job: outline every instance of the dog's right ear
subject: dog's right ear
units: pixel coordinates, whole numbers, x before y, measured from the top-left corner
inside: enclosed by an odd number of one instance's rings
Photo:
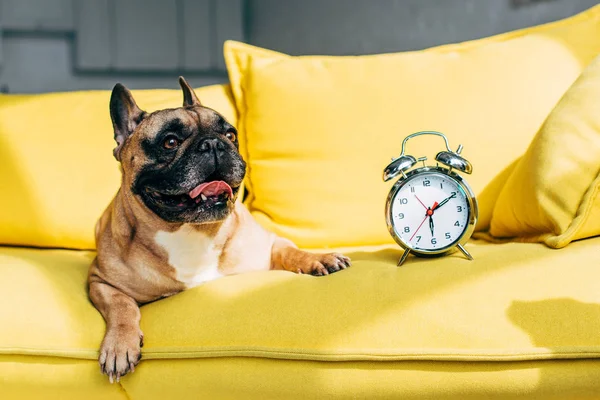
[[[124,85],[117,83],[113,88],[110,100],[110,113],[114,130],[114,136],[117,146],[113,151],[114,157],[119,161],[121,161],[120,153],[124,143],[147,114],[138,107],[130,91]]]
[[[183,76],[180,76],[178,80],[184,95],[183,107],[189,107],[200,106],[201,103],[198,98],[193,89],[185,79]]]

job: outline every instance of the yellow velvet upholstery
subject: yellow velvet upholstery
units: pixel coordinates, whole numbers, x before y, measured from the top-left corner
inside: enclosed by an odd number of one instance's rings
[[[413,361],[375,362],[353,361],[329,363],[313,361],[292,361],[247,357],[162,360],[146,360],[134,374],[123,378],[119,384],[110,385],[98,371],[97,363],[89,360],[53,359],[46,357],[0,356],[0,392],[4,400],[71,399],[133,399],[154,400],[196,398],[205,399],[290,399],[342,399],[357,398],[380,399],[400,398],[405,399],[480,399],[484,398],[557,400],[572,399],[597,399],[600,360],[570,360],[511,362],[443,362]]]
[[[597,57],[566,93],[551,113],[502,189],[496,203],[490,225],[489,234],[495,238],[511,238],[522,241],[541,241],[552,247],[560,248],[575,240],[600,234],[600,202],[598,198],[600,165],[600,57]]]
[[[292,400],[317,399],[420,399],[453,400],[498,398],[503,400],[518,399],[562,400],[567,399],[597,399],[600,361],[596,360],[579,360],[493,363],[485,362],[430,362],[412,361],[390,362],[347,362],[329,363],[309,361],[289,361],[254,358],[232,358],[226,359],[178,360],[168,363],[149,361],[143,374],[135,375],[122,384],[132,399],[187,398],[191,393],[199,398],[222,399],[288,399]]]
[[[23,355],[0,355],[0,397],[4,400],[41,400],[89,399],[98,400],[114,399],[125,400],[130,399],[122,387],[107,384],[105,377],[100,374],[97,362],[79,359]]]
[[[570,19],[489,38],[413,52],[352,57],[305,56],[294,57],[236,42],[225,43],[225,55],[233,92],[239,113],[239,126],[248,144],[248,185],[250,192],[247,204],[254,216],[265,226],[305,247],[375,245],[393,242],[384,223],[383,204],[392,183],[382,184],[382,171],[391,157],[399,155],[402,138],[418,130],[438,130],[447,134],[453,147],[464,144],[463,155],[474,164],[474,174],[467,178],[476,193],[480,193],[493,178],[522,154],[552,108],[583,69],[600,50],[600,6]],[[444,149],[442,140],[420,138],[409,143],[407,153],[416,156],[428,155],[431,164],[436,153]],[[494,203],[481,202],[482,214],[480,226],[487,226]]]
[[[117,163],[112,156],[112,150],[115,146],[108,105],[111,91],[91,91],[32,95],[0,95],[0,194],[0,244],[83,249],[94,249],[94,224],[119,188],[120,174]],[[184,100],[181,90],[139,90],[132,93],[141,108],[147,111],[180,106]],[[233,125],[236,121],[236,113],[232,103],[228,86],[218,85],[201,88],[196,92],[205,105],[219,110]]]
[[[543,380],[544,366],[533,361],[567,359],[565,374],[575,364],[574,359],[600,359],[600,296],[595,259],[600,238],[577,242],[558,252],[540,244],[494,244],[476,241],[468,246],[476,260],[469,262],[457,254],[448,258],[431,260],[411,258],[403,269],[395,266],[401,251],[395,248],[363,248],[350,253],[355,265],[349,270],[323,278],[299,275],[287,272],[260,272],[222,278],[164,300],[142,307],[142,329],[146,335],[142,362],[133,375],[123,378],[123,386],[133,398],[158,398],[156,385],[172,380],[184,388],[203,387],[208,398],[227,393],[232,397],[252,387],[256,399],[288,390],[286,384],[307,375],[311,384],[293,388],[296,399],[342,387],[360,394],[422,396],[410,379],[420,372],[438,380],[421,384],[422,391],[433,393],[464,369],[475,377],[498,374],[505,381],[483,380],[473,387],[481,393],[509,390],[543,391],[554,384]],[[12,321],[0,330],[0,361],[26,355],[31,362],[60,365],[76,377],[80,374],[92,385],[99,385],[96,354],[105,328],[102,319],[86,298],[85,276],[93,252],[1,248],[0,253],[0,292],[12,301],[0,304],[0,321]],[[388,376],[403,380],[373,388],[370,378],[361,383],[360,371],[369,370],[366,376]],[[297,377],[265,380],[258,377],[269,368],[294,371]],[[8,366],[2,376],[10,386],[25,381],[19,366],[13,374]],[[354,378],[348,387],[345,382],[331,383],[329,378],[345,371]],[[525,379],[512,389],[509,377]],[[223,380],[229,371],[235,371],[238,378]],[[597,379],[597,373],[580,379]],[[188,369],[202,374],[182,373]],[[38,385],[51,384],[42,379]],[[77,390],[76,381],[69,388]],[[72,360],[89,360],[89,364]],[[35,388],[36,379],[28,384]]]

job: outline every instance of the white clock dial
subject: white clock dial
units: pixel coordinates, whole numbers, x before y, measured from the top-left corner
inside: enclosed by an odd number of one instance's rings
[[[409,177],[392,199],[390,208],[391,218],[396,235],[410,248],[427,252],[434,252],[449,248],[457,243],[468,228],[470,213],[469,204],[466,193],[454,179],[440,173],[423,172]]]

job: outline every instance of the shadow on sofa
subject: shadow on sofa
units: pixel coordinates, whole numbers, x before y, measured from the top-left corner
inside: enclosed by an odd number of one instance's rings
[[[579,386],[580,393],[578,398],[597,398],[597,390],[590,383],[600,379],[597,366],[591,358],[598,358],[597,349],[600,344],[600,304],[583,302],[570,298],[555,298],[539,301],[514,301],[507,311],[507,315],[512,322],[530,336],[533,345],[542,348],[549,343],[553,343],[555,347],[545,348],[550,352],[559,353],[566,361],[545,361],[546,367],[539,368],[538,386],[547,389],[548,396],[568,398],[575,398],[575,394],[571,392],[560,393],[567,381],[575,382],[574,387]],[[556,371],[553,367],[559,363],[570,364],[576,369],[563,369]],[[596,332],[595,336],[589,333]],[[596,346],[595,350],[590,346]]]
[[[588,346],[600,346],[600,304],[583,302],[570,298],[556,298],[538,301],[514,301],[507,311],[507,315],[513,323],[527,333],[531,338],[532,344],[542,346],[547,343],[554,343],[558,348],[571,349],[573,353],[584,352]],[[590,338],[590,332],[599,332],[595,337]],[[586,347],[580,347],[582,343],[586,343]]]

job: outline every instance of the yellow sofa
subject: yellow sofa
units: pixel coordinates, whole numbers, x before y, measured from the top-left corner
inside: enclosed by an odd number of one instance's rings
[[[246,205],[262,224],[316,251],[340,249],[354,259],[352,268],[323,278],[278,271],[259,272],[221,278],[175,296],[142,307],[143,360],[134,373],[111,385],[97,367],[97,351],[104,333],[104,321],[88,300],[85,282],[88,266],[94,256],[93,225],[119,185],[119,167],[112,157],[112,134],[108,110],[109,91],[0,96],[0,399],[55,398],[147,399],[161,398],[260,399],[355,398],[452,399],[483,398],[600,399],[600,231],[597,175],[600,171],[600,111],[600,59],[600,6],[566,20],[475,41],[402,54],[359,57],[293,57],[237,43],[225,45],[231,84],[197,89],[198,98],[239,126],[242,150],[248,161]],[[388,187],[379,180],[388,157],[397,155],[402,137],[416,130],[434,128],[447,132],[451,143],[462,144],[477,173],[471,178],[482,208],[476,236],[467,245],[475,261],[467,261],[458,254],[436,259],[410,258],[402,268],[395,267],[401,252],[385,231],[384,204]],[[149,111],[181,104],[178,90],[133,91],[140,106]],[[410,150],[417,156],[430,151],[431,141]]]

